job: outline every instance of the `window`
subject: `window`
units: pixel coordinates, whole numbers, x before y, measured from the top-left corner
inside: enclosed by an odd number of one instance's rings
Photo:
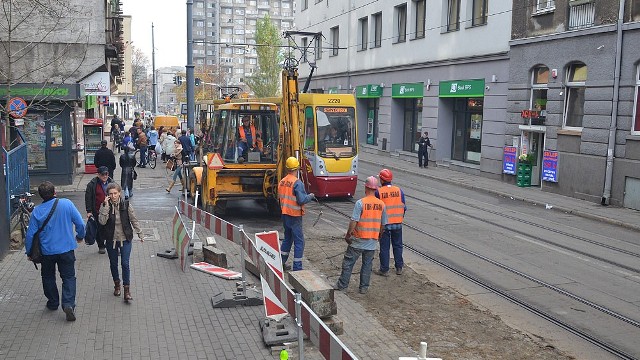
[[[537,12],[550,11],[555,9],[555,0],[536,0],[536,10]]]
[[[406,40],[406,27],[407,29],[406,22],[407,10],[406,3],[398,6],[394,7],[394,15],[395,13],[394,22],[394,43],[405,42]]]
[[[635,90],[635,106],[634,121],[632,131],[635,134],[640,134],[640,66],[639,64],[637,71],[636,83]]]
[[[321,41],[322,37],[321,36],[317,36],[319,37],[316,37],[315,48],[315,59],[318,60],[322,58],[322,45]]]
[[[487,4],[488,0],[473,0],[473,7],[472,14],[473,12],[472,26],[485,25],[487,22]]]
[[[373,27],[374,39],[373,47],[381,47],[382,33],[382,14],[381,12],[372,15],[373,23]]]
[[[331,36],[332,52],[332,56],[336,56],[338,55],[339,45],[339,26],[338,28],[337,26],[330,29]]]
[[[302,48],[302,57],[301,62],[305,63],[308,62],[307,56],[308,38],[304,37],[301,42]]]
[[[580,63],[570,64],[567,70],[565,89],[564,120],[564,127],[573,128],[582,128],[584,112],[585,92],[587,76],[587,65]]]
[[[460,4],[460,0],[448,0],[447,15],[447,31],[455,31],[459,30],[459,26],[460,24],[459,20]]]
[[[569,11],[568,30],[580,29],[590,27],[594,25],[595,13],[595,4],[592,2],[588,2],[584,3],[580,2],[573,5],[570,2]]]
[[[549,69],[545,66],[541,66],[534,68],[531,74],[531,96],[529,109],[535,111],[535,116],[533,116],[527,121],[531,125],[543,125],[546,119],[547,96],[548,90]]]
[[[413,0],[413,6],[415,17],[415,22],[413,34],[413,38],[425,38],[425,25],[426,11],[425,0]]]
[[[369,28],[368,23],[368,17],[364,17],[359,19],[358,34],[358,38],[360,41],[358,45],[358,50],[366,50],[368,46],[368,32]]]

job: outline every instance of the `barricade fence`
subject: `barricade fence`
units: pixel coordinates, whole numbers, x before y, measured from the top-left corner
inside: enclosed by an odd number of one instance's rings
[[[262,276],[267,282],[270,288],[292,317],[296,319],[296,305],[295,294],[282,279],[280,279],[260,254],[253,241],[237,226],[192,205],[180,199],[178,208],[186,217],[223,238],[242,246],[246,254],[256,266]],[[325,359],[330,360],[358,359],[311,309],[306,303],[302,302],[301,314],[302,330],[307,337],[318,349]]]
[[[14,148],[8,151],[3,148],[3,155],[5,159],[5,166],[4,171],[6,190],[6,205],[8,219],[9,223],[16,209],[12,204],[11,197],[13,195],[18,195],[29,191],[29,180],[27,156],[27,145],[23,136],[19,130],[18,132],[19,137],[21,140],[21,144]]]

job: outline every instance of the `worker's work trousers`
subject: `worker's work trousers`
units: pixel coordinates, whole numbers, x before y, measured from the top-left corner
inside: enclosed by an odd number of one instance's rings
[[[281,254],[283,267],[287,260],[292,246],[294,246],[294,255],[292,271],[302,270],[302,260],[304,249],[304,239],[302,225],[302,216],[298,216],[282,215],[284,230],[284,240],[281,246]]]

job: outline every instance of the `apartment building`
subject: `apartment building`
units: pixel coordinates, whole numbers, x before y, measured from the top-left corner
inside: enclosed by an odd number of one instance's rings
[[[502,167],[509,60],[508,56],[511,22],[511,3],[507,1],[467,0],[401,0],[372,2],[364,0],[335,1],[319,0],[300,0],[299,11],[296,15],[297,31],[322,32],[323,40],[310,45],[309,39],[301,39],[301,44],[309,46],[309,51],[301,56],[300,78],[310,72],[306,62],[315,62],[317,69],[311,86],[315,91],[332,92],[354,92],[357,98],[361,149],[415,159],[418,139],[422,131],[428,131],[434,148],[429,160],[464,171],[499,176]]]
[[[195,65],[219,65],[219,70],[227,85],[244,85],[244,78],[254,73],[257,66],[257,54],[255,46],[250,46],[256,44],[255,35],[257,21],[269,15],[272,20],[282,31],[289,30],[293,25],[293,17],[295,4],[294,0],[195,0],[193,14],[193,36],[194,40],[193,53],[193,60]]]
[[[524,3],[514,0],[510,50],[510,66],[505,144],[518,146],[520,151],[532,154],[534,159],[532,182],[544,190],[602,203],[610,203],[640,210],[640,106],[639,97],[640,75],[640,0],[537,0]],[[546,157],[558,166],[553,171],[557,176],[545,180]]]

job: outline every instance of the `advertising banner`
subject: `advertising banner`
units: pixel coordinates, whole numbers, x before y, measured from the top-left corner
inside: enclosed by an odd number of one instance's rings
[[[518,147],[511,146],[505,146],[503,153],[503,173],[513,175],[517,174],[516,173],[517,148]]]
[[[558,161],[558,151],[551,151],[545,150],[543,157],[543,169],[542,180],[549,182],[558,182],[558,175],[557,171]]]

